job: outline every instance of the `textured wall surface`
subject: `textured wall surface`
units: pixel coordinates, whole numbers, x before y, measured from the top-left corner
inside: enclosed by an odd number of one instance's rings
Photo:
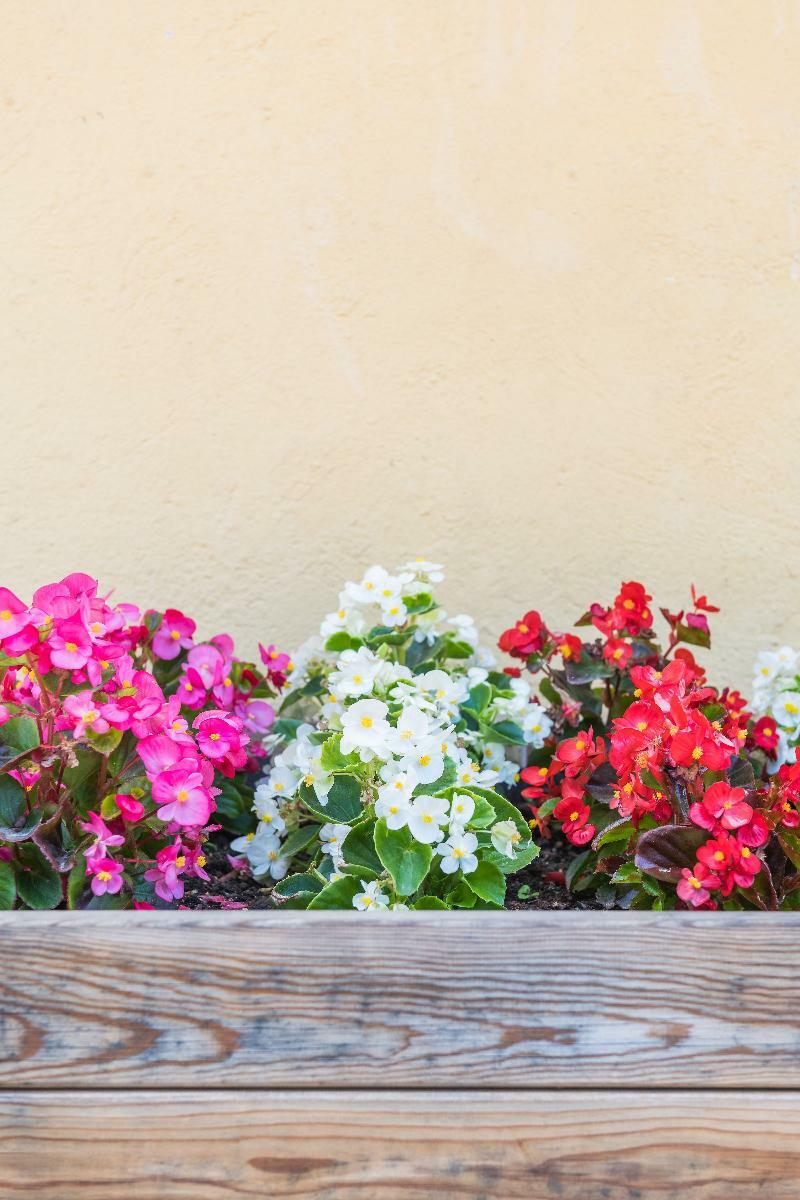
[[[714,649],[719,670],[746,684],[757,644],[800,637],[797,432],[800,350],[800,5],[789,0],[185,0],[3,0],[0,57],[0,348],[4,448],[0,577],[22,593],[75,567],[96,573],[124,599],[189,608],[208,634],[226,627],[252,651],[257,636],[292,644],[313,630],[346,576],[375,560],[390,565],[420,553],[448,562],[447,608],[477,612],[487,633],[532,605],[563,626],[591,599],[609,599],[619,577],[642,577],[664,604],[679,606],[692,579],[723,606]]]

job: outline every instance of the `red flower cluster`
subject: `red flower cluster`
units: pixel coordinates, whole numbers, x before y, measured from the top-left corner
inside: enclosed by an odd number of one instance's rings
[[[513,657],[525,659],[541,650],[547,637],[547,631],[538,612],[532,610],[527,613],[509,629],[500,636],[499,643],[499,648]]]

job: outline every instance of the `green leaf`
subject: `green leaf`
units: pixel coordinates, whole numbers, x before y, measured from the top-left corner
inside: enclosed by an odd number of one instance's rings
[[[592,848],[597,851],[606,844],[627,841],[634,831],[633,823],[627,818],[622,818],[605,826],[592,842]]]
[[[568,661],[564,668],[567,681],[570,685],[579,686],[593,681],[609,679],[614,673],[614,668],[603,660],[590,657],[584,652],[579,662],[575,663]]]
[[[523,731],[516,723],[508,720],[491,725],[481,722],[480,727],[482,734],[487,741],[515,745],[523,745],[525,740]]]
[[[318,836],[319,825],[314,824],[302,826],[288,834],[281,847],[281,856],[291,858],[307,847]]]
[[[101,896],[92,895],[86,906],[88,910],[120,910],[125,909],[131,906],[131,898],[130,893],[123,889],[119,893],[115,894],[106,893]]]
[[[710,635],[707,631],[679,623],[676,631],[677,641],[706,648],[710,648]]]
[[[62,890],[60,878],[36,853],[35,858],[30,854],[18,873],[17,888],[20,899],[30,908],[36,910],[47,910],[56,908],[62,900]]]
[[[87,737],[90,744],[97,752],[105,757],[111,755],[121,742],[123,735],[122,731],[115,729],[110,729],[105,733],[101,734],[93,733],[91,730],[87,731]]]
[[[353,767],[357,767],[360,761],[356,753],[346,756],[341,753],[342,733],[335,733],[327,736],[322,747],[320,761],[323,771],[330,773],[353,771]]]
[[[4,862],[0,862],[0,911],[7,911],[13,909],[17,892],[15,875],[12,866],[8,863]]]
[[[563,698],[549,679],[545,676],[538,684],[538,689],[544,699],[552,706],[560,709],[563,702]]]
[[[800,837],[786,829],[780,829],[778,833],[778,840],[785,854],[796,867],[800,868]]]
[[[430,593],[423,591],[403,598],[403,602],[408,613],[416,615],[430,611],[438,606]]]
[[[79,854],[67,880],[67,904],[69,909],[76,909],[82,907],[82,901],[89,885],[89,880],[86,874],[84,854]]]
[[[307,908],[316,910],[345,909],[353,909],[352,901],[355,895],[363,890],[361,879],[346,875],[341,878],[325,886],[313,899],[309,904]]]
[[[480,794],[476,794],[472,797],[475,803],[475,809],[473,815],[468,822],[469,827],[476,828],[485,828],[493,824],[497,821],[497,812],[492,803]],[[457,787],[452,791],[458,792]]]
[[[38,747],[40,742],[36,721],[26,716],[17,716],[11,718],[0,727],[0,741],[14,750],[17,755]]]
[[[275,884],[272,893],[286,899],[302,894],[318,894],[324,887],[316,876],[308,873],[299,873],[287,876]]]
[[[458,639],[448,634],[442,638],[442,646],[440,652],[442,660],[453,659],[468,659],[472,657],[475,652],[473,647],[467,642]]]
[[[327,803],[323,805],[317,797],[313,787],[303,784],[298,791],[298,796],[305,807],[311,812],[329,822],[352,824],[363,816],[364,808],[361,797],[361,784],[357,778],[347,774],[339,774],[334,777],[334,781],[327,797]]]
[[[511,859],[503,855],[491,845],[483,849],[481,853],[483,860],[497,867],[506,875],[515,873],[523,869],[536,859],[540,853],[540,846],[531,841],[527,846],[516,850],[515,858]]]
[[[473,909],[476,903],[476,894],[469,889],[462,875],[455,887],[448,891],[445,896],[445,901],[448,908],[462,908]],[[450,875],[447,879],[453,879]]]
[[[422,896],[410,907],[414,910],[446,910],[448,906],[440,898],[433,896]]]
[[[252,795],[244,797],[232,780],[224,779],[220,785],[220,793],[216,798],[216,816],[227,832],[240,836],[247,834],[253,826],[254,816],[252,809]]]
[[[301,719],[289,718],[280,718],[275,722],[270,731],[271,735],[278,737],[288,742],[294,740],[297,730],[302,723]]]
[[[464,881],[471,891],[481,899],[502,906],[505,900],[506,884],[505,876],[499,867],[485,860],[480,861],[476,870],[464,875]]]
[[[352,827],[345,840],[342,849],[346,863],[354,867],[363,866],[380,875],[382,869],[382,862],[375,850],[375,822],[369,818],[359,822]]]
[[[0,823],[0,841],[5,841],[11,843],[21,843],[30,839],[42,823],[43,813],[39,810],[35,809],[27,814],[22,814],[15,825],[9,826]]]
[[[392,877],[398,896],[409,896],[419,887],[430,869],[433,853],[431,846],[416,841],[407,827],[397,830],[389,830],[385,819],[381,818],[377,823],[375,830],[375,848],[380,861]]]
[[[444,761],[444,768],[441,776],[436,780],[431,783],[417,786],[414,792],[415,795],[426,794],[437,795],[454,784],[456,777],[456,767],[454,762],[447,756]]]
[[[476,717],[479,717],[490,702],[492,695],[492,689],[487,683],[483,682],[472,688],[464,705],[462,705],[462,710],[466,708],[473,712]]]
[[[25,810],[25,791],[17,781],[6,774],[0,777],[0,826],[9,828],[13,828],[24,814]]]
[[[362,639],[351,635],[346,630],[340,630],[331,635],[327,640],[325,644],[325,651],[335,653],[341,653],[346,650],[351,649],[357,649],[364,644]]]

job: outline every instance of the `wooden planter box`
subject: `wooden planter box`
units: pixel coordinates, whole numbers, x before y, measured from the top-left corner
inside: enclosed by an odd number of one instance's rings
[[[533,1200],[790,1200],[800,1195],[800,917],[788,915],[567,913],[355,915],[301,913],[83,913],[0,915],[0,1197],[16,1200],[236,1200],[243,1198]]]

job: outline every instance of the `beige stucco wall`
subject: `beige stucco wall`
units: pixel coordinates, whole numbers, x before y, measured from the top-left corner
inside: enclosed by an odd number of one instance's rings
[[[76,567],[95,572],[122,597],[199,613],[206,633],[225,626],[253,650],[257,635],[291,644],[312,630],[344,578],[366,564],[422,553],[448,562],[447,607],[479,613],[488,631],[536,604],[558,625],[625,577],[641,577],[674,607],[692,578],[724,606],[715,651],[721,666],[746,683],[755,646],[773,636],[800,641],[797,428],[800,385],[800,6],[788,0],[137,0],[1,0],[0,74],[0,352],[3,405],[1,579],[22,592]]]

